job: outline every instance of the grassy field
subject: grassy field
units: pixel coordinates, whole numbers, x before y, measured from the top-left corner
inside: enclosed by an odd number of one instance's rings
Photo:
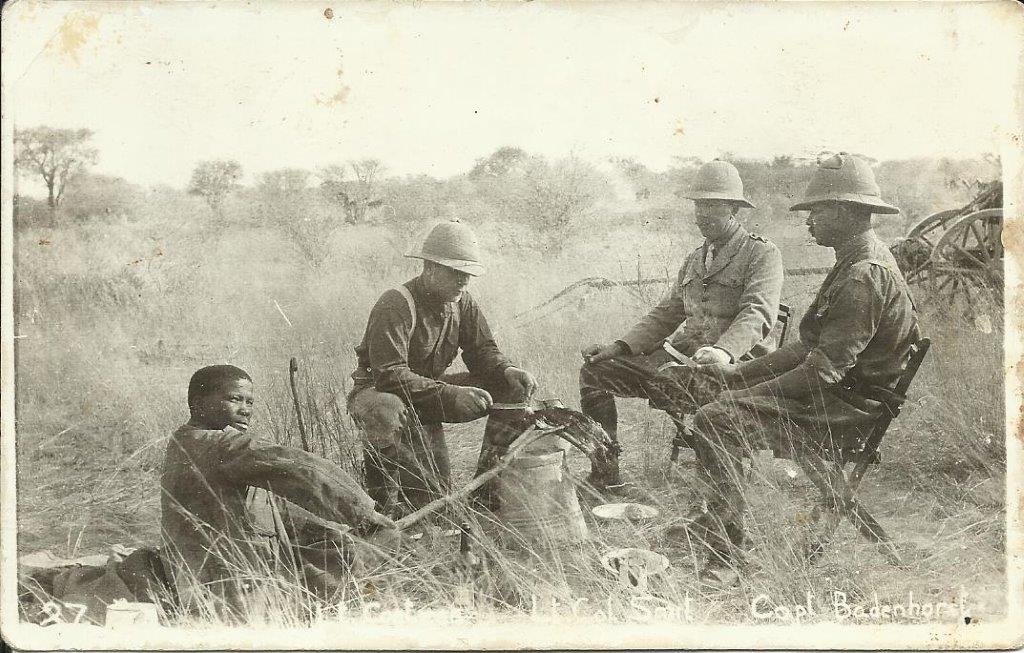
[[[344,410],[345,391],[369,308],[382,291],[417,274],[417,264],[400,256],[430,225],[398,230],[369,226],[348,226],[323,237],[330,253],[322,265],[311,265],[288,238],[269,226],[207,224],[197,202],[187,211],[139,222],[95,222],[57,228],[20,229],[16,235],[18,527],[21,554],[45,548],[70,556],[103,551],[111,544],[156,544],[159,539],[159,473],[168,434],[187,418],[185,391],[190,374],[202,365],[229,361],[250,371],[259,389],[255,431],[280,442],[299,441],[287,384],[288,358],[298,357],[305,408],[323,419],[312,424],[313,449],[349,466],[359,447]],[[620,414],[625,472],[646,489],[662,513],[656,523],[634,528],[591,523],[592,541],[540,556],[495,551],[487,586],[467,594],[468,581],[453,569],[454,541],[353,582],[352,601],[402,605],[408,598],[424,609],[466,604],[469,594],[480,618],[515,618],[531,611],[643,620],[645,613],[616,589],[615,579],[599,566],[600,554],[611,546],[649,546],[671,558],[669,573],[654,583],[648,612],[661,605],[660,617],[705,622],[748,622],[754,598],[765,609],[811,602],[817,612],[803,621],[834,620],[833,591],[844,592],[850,603],[926,601],[955,601],[963,592],[972,619],[995,620],[1005,613],[1005,468],[1001,314],[996,307],[984,308],[992,328],[974,315],[919,296],[926,333],[935,341],[909,402],[884,443],[884,463],[867,476],[863,498],[908,552],[909,569],[893,569],[846,524],[830,553],[811,567],[799,555],[812,498],[805,478],[770,458],[756,461],[748,519],[756,544],[751,571],[733,591],[707,592],[697,586],[693,556],[662,535],[662,528],[685,513],[693,498],[693,460],[667,468],[672,426],[640,401],[622,401]],[[516,362],[538,374],[542,397],[556,397],[578,408],[579,348],[616,338],[665,290],[582,289],[541,310],[528,310],[578,279],[594,276],[622,279],[671,276],[697,241],[692,231],[625,218],[598,228],[582,228],[555,252],[534,247],[535,233],[505,224],[475,224],[489,257],[488,272],[471,289],[485,309],[502,347]],[[796,217],[777,227],[789,267],[830,265],[832,252],[807,244]],[[480,423],[449,428],[457,484],[469,480],[484,426]],[[787,278],[784,299],[801,315],[822,277]],[[306,604],[266,619],[303,621]],[[574,454],[570,467],[582,472],[586,461]],[[684,618],[676,608],[692,605]]]

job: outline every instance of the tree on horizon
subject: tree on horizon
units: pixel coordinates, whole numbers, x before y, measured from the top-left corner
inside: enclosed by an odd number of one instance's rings
[[[242,175],[242,166],[235,160],[210,160],[198,163],[192,174],[187,190],[188,194],[201,196],[214,213],[222,218],[222,211],[223,203],[229,193],[239,186],[238,182]]]
[[[17,169],[24,174],[39,174],[47,188],[47,202],[51,212],[55,212],[63,199],[68,182],[84,171],[87,167],[95,164],[98,157],[98,150],[88,144],[94,133],[88,129],[63,129],[40,126],[33,128],[15,131],[14,140],[16,151],[14,163]]]

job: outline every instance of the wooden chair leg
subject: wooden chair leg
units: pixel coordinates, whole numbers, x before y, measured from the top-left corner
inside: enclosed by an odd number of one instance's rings
[[[889,562],[897,566],[904,566],[900,556],[886,531],[862,504],[857,500],[841,468],[832,468],[814,451],[803,451],[798,457],[798,461],[821,494],[823,509],[829,517],[821,535],[808,552],[808,558],[812,560],[817,559],[832,541],[841,521],[841,517],[846,517],[857,529],[860,534],[871,542],[881,545],[881,551]]]
[[[838,512],[832,511],[827,511],[825,526],[820,529],[820,534],[809,547],[807,554],[808,561],[815,562],[827,549],[831,544],[841,522],[842,517]]]
[[[670,415],[676,428],[676,432],[672,441],[672,448],[670,456],[670,462],[675,464],[678,460],[680,451],[684,447],[693,449],[688,432],[688,428],[682,420],[683,419]]]

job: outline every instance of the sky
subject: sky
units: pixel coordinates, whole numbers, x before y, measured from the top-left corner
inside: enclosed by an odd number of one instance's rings
[[[550,157],[574,155],[599,163],[611,156],[630,156],[660,171],[679,157],[814,155],[822,150],[862,152],[878,159],[999,153],[1008,146],[1020,109],[1012,103],[1021,86],[1022,12],[1011,2],[943,3],[541,3],[442,3],[44,2],[24,0],[5,7],[4,103],[17,128],[41,125],[91,128],[101,157],[95,171],[143,184],[185,185],[197,161],[223,157],[241,162],[248,178],[284,166],[310,169],[369,156],[382,160],[390,174],[458,175],[500,146],[513,145]]]

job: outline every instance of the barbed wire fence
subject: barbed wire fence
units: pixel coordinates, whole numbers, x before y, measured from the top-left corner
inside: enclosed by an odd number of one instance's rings
[[[624,288],[639,299],[643,298],[643,289],[653,285],[668,284],[675,281],[675,277],[640,278],[627,280],[614,280],[603,277],[587,277],[574,282],[546,300],[512,316],[511,327],[518,329],[528,326],[558,312],[564,308],[566,301],[561,301],[582,289],[603,291],[614,288]],[[790,277],[821,275],[827,274],[832,266],[825,267],[802,267],[785,269],[785,274]]]

